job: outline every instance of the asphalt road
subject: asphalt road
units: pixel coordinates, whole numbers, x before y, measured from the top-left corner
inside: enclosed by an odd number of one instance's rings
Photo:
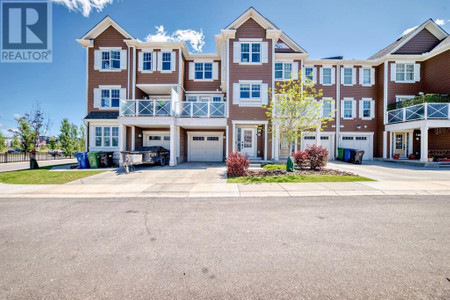
[[[49,299],[134,298],[156,299],[175,298],[193,299],[210,298],[285,299],[450,299],[450,199],[446,197],[365,197],[230,199],[7,199],[0,199],[0,299],[21,299],[44,298]]]

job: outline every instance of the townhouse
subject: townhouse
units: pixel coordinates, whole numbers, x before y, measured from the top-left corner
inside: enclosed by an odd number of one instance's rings
[[[216,53],[190,53],[184,42],[144,42],[135,38],[108,16],[77,41],[86,49],[86,116],[84,120],[88,128],[88,151],[128,151],[144,146],[162,146],[170,150],[170,166],[187,161],[223,161],[232,150],[246,153],[254,160],[275,160],[287,157],[291,151],[305,148],[311,144],[319,144],[329,149],[331,160],[336,156],[338,147],[351,147],[365,150],[365,160],[376,157],[391,158],[396,154],[405,159],[410,153],[426,162],[430,153],[450,153],[450,124],[448,96],[450,89],[450,38],[446,32],[430,19],[366,60],[348,60],[338,57],[323,59],[309,59],[309,53],[253,8],[250,8],[215,36]],[[323,114],[333,114],[334,120],[321,129],[307,134],[290,150],[282,134],[272,134],[263,106],[276,97],[276,85],[279,80],[297,79],[299,69],[323,91]],[[420,102],[428,94],[444,95],[431,97],[434,101]],[[414,98],[409,107],[406,103],[408,98]]]

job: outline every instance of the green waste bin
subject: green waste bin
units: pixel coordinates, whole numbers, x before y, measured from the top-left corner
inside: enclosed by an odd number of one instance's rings
[[[88,153],[88,158],[90,166],[90,168],[98,168],[100,164],[99,157],[99,153],[101,153],[102,152],[94,151]]]
[[[338,160],[344,161],[344,148],[338,148]]]

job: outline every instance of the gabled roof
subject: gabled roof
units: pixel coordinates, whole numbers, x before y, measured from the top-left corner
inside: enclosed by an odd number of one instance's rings
[[[417,26],[412,30],[408,33],[402,36],[394,42],[376,53],[367,59],[371,60],[375,60],[394,53],[409,41],[420,32],[424,29],[426,29],[432,33],[438,39],[442,41],[444,39],[448,36],[448,33],[444,30],[431,19],[430,19]]]
[[[251,18],[255,21],[261,26],[265,29],[268,30],[280,31],[280,39],[284,42],[291,48],[296,51],[300,52],[307,53],[304,49],[295,42],[287,35],[278,28],[275,24],[265,17],[260,13],[253,7],[249,7],[245,12],[227,26],[226,26],[225,30],[235,30],[238,28],[250,18]]]
[[[135,39],[134,37],[125,30],[116,22],[115,22],[111,17],[107,16],[98,23],[79,40],[87,40],[94,39],[98,36],[110,26],[114,28],[126,38],[129,39]]]

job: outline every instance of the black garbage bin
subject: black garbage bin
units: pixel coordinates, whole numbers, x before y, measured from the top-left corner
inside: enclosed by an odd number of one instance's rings
[[[113,152],[101,152],[103,153],[99,153],[99,156],[100,168],[109,168],[113,167]]]
[[[364,156],[365,151],[361,150],[355,150],[355,154],[354,158],[353,163],[357,164],[361,164],[363,159],[363,154]]]
[[[356,151],[356,149],[349,149],[350,151],[350,156],[348,162],[353,163],[354,163],[355,159]]]

